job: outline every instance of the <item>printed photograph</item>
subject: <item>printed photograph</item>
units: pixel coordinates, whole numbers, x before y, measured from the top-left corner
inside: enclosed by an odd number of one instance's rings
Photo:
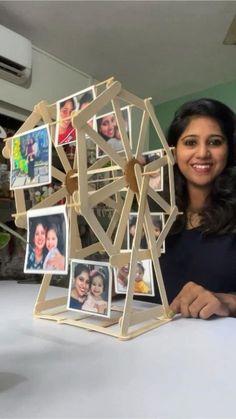
[[[48,125],[44,125],[33,129],[15,136],[12,139],[12,153],[10,163],[10,190],[35,187],[51,183],[51,140]]]
[[[161,168],[157,170],[157,172],[150,175],[149,186],[155,191],[162,191],[163,189],[163,167],[161,167]],[[146,152],[142,154],[143,160],[143,164],[146,165],[157,159],[161,158],[163,155],[163,151],[161,150],[154,150],[156,151]]]
[[[56,103],[57,119],[58,122],[56,126],[55,135],[55,145],[58,146],[70,143],[76,141],[76,129],[72,125],[71,115],[73,111],[83,110],[85,108],[95,99],[95,90],[94,85],[77,93],[71,96],[65,98],[61,100]],[[96,118],[95,116],[87,123],[96,130]]]
[[[65,205],[61,205],[53,207],[39,209],[37,210],[29,210],[27,213],[27,242],[25,259],[24,272],[27,273],[38,273],[67,274],[68,270],[68,223]]]
[[[138,213],[130,213],[129,216],[127,228],[127,248],[131,250],[136,229],[137,217]],[[164,214],[162,213],[151,213],[151,217],[153,225],[154,235],[155,233],[155,237],[157,240],[164,226]],[[148,245],[145,233],[143,228],[140,246],[141,249],[147,249]],[[161,248],[161,252],[164,253],[165,251],[165,243],[164,241]]]
[[[144,294],[148,296],[154,296],[154,288],[152,268],[152,264],[150,260],[144,260],[137,263],[136,271],[135,276],[134,295],[142,295]],[[118,294],[126,294],[128,285],[129,273],[129,266],[128,264],[122,267],[114,269],[115,287],[115,292]]]
[[[123,152],[123,144],[122,142],[119,128],[118,128],[116,116],[114,112],[113,112],[97,117],[97,131],[106,142],[110,145],[112,149],[118,152]],[[125,124],[126,130],[129,140],[131,139],[131,124],[130,107],[126,107],[122,109],[122,114]],[[97,158],[102,157],[106,155],[100,147],[96,146],[96,154]]]
[[[108,317],[110,316],[111,302],[112,272],[109,266],[109,263],[103,262],[83,260],[77,260],[71,260],[70,271],[70,281],[68,293],[68,299],[67,308],[71,310],[82,312],[86,312],[97,316]]]

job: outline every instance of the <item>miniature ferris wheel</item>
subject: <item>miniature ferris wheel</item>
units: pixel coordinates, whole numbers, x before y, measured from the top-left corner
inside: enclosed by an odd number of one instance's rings
[[[33,128],[40,123],[48,124],[53,145],[61,163],[62,169],[51,166],[52,175],[60,184],[60,188],[41,202],[33,206],[32,209],[48,208],[57,204],[61,199],[65,200],[69,222],[69,259],[85,259],[96,253],[105,252],[111,266],[117,268],[129,263],[129,279],[124,305],[112,304],[111,315],[108,319],[96,319],[87,315],[70,313],[65,307],[67,296],[51,299],[46,298],[52,275],[48,273],[44,275],[34,311],[35,316],[100,332],[123,339],[131,338],[170,321],[171,317],[160,267],[159,258],[164,241],[178,213],[175,200],[173,173],[174,157],[167,143],[153,109],[150,99],[141,99],[122,88],[122,84],[112,78],[94,87],[99,94],[83,109],[71,113],[72,124],[76,131],[75,152],[73,161],[69,160],[63,147],[57,147],[55,143],[56,117],[56,104],[51,105],[46,102],[39,103],[17,133],[17,134]],[[133,300],[135,271],[138,261],[151,260],[162,302],[161,306],[152,304],[150,308],[136,308]],[[110,105],[114,114],[118,125],[122,150],[118,153],[89,122],[95,116],[101,115]],[[150,120],[162,145],[162,156],[143,166],[143,157],[146,137]],[[168,177],[170,196],[169,203],[150,186],[150,176],[165,166],[168,168]],[[131,141],[123,115],[124,105],[140,111],[141,121],[137,141]],[[24,190],[16,189],[14,192],[16,205],[15,224],[23,229],[27,227],[27,214]],[[127,221],[135,200],[137,207],[137,220],[135,233],[131,249],[122,249],[127,227]],[[157,204],[165,216],[165,222],[158,238],[154,234],[150,208],[148,202],[149,198]],[[81,243],[77,216],[82,214],[97,240],[93,244],[83,247]],[[103,208],[109,213],[108,226],[104,227],[97,216],[98,207]],[[92,164],[88,165],[88,145],[91,141],[97,149],[97,157]],[[4,154],[5,158],[10,158],[12,151],[11,139],[7,139]],[[148,245],[146,249],[140,248],[143,229],[144,229]],[[99,182],[93,180],[101,177]]]

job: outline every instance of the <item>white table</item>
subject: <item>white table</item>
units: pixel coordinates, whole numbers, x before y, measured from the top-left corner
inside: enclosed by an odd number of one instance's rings
[[[18,284],[14,281],[0,281],[1,339],[0,352],[0,418],[170,418],[236,418],[236,319],[229,318],[206,321],[193,319],[178,319],[134,339],[127,341],[120,341],[115,338],[46,320],[33,319],[32,312],[39,286],[34,284]]]

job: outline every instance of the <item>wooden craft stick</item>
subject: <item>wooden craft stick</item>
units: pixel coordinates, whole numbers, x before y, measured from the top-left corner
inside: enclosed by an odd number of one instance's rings
[[[96,191],[94,191],[92,195],[89,196],[89,204],[91,207],[95,207],[98,203],[103,202],[105,199],[118,192],[127,185],[127,183],[124,175],[120,179],[116,180],[113,182],[108,184],[101,188]]]
[[[144,214],[147,201],[146,197],[146,193],[148,186],[148,180],[150,180],[146,177],[142,178],[142,184],[140,192],[140,200],[138,196],[139,202],[139,207],[136,225],[134,238],[133,240],[131,256],[129,268],[129,275],[128,284],[125,303],[124,308],[123,316],[121,326],[121,335],[127,335],[129,326],[131,314],[134,289],[134,284],[138,259],[138,250],[140,247],[144,218]],[[141,178],[141,169],[139,165],[134,165],[136,177],[139,173]]]
[[[142,109],[140,110],[145,110],[146,108],[143,99],[141,99],[128,91],[122,88],[118,96],[119,97],[125,101],[130,104],[132,104],[136,107]]]
[[[110,256],[110,262],[111,266],[116,267],[121,267],[129,263],[130,262],[131,254],[131,250],[125,250],[123,253],[123,251],[120,253],[115,254],[115,253]],[[151,258],[151,254],[149,249],[139,249],[138,252],[138,260],[147,260]]]
[[[155,191],[150,187],[148,189],[148,195],[163,209],[165,213],[170,214],[171,210],[171,206],[161,197],[159,193]]]
[[[156,279],[161,299],[165,314],[169,312],[169,307],[166,292],[162,275],[160,267],[159,260],[156,253],[156,242],[153,225],[149,208],[147,203],[145,208],[144,217],[145,224],[149,247],[151,253],[153,266],[156,274]],[[142,195],[143,191],[143,180],[141,176],[141,171],[140,173],[136,168],[137,172],[137,181],[140,192],[141,198],[138,197],[139,206],[141,206]],[[164,242],[159,238],[160,246]]]
[[[117,123],[120,134],[123,147],[126,157],[127,160],[131,160],[133,156],[131,150],[130,145],[130,141],[128,137],[126,129],[125,122],[123,118],[122,112],[120,108],[120,101],[116,98],[115,97],[112,101],[113,108],[115,112],[116,118]]]
[[[120,170],[120,166],[116,165],[114,165],[112,166],[105,167],[94,169],[92,170],[88,169],[87,174],[90,175],[96,174],[103,173],[116,170]]]
[[[155,112],[151,103],[149,99],[146,99],[144,100],[145,106],[149,114],[152,121],[154,127],[162,144],[165,151],[168,156],[171,163],[172,164],[176,163],[175,162],[173,155],[170,150],[167,142],[165,137],[158,120],[157,119]]]
[[[129,189],[126,195],[122,210],[120,216],[114,241],[114,253],[118,253],[120,251],[123,241],[124,236],[127,226],[127,222],[133,201],[134,194],[132,190],[130,189]]]
[[[144,171],[144,176],[150,173],[151,175],[153,172],[154,169],[154,175],[156,171],[167,164],[168,163],[168,159],[167,156],[165,156],[160,158],[159,158],[151,162],[146,165],[145,164]]]
[[[88,184],[92,184],[97,183],[95,184],[99,183],[102,183],[110,181],[114,181],[115,180],[120,179],[124,176],[118,176],[120,177],[116,176],[118,177],[105,178],[97,179],[88,181]]]
[[[56,179],[60,180],[63,184],[64,180],[65,182],[66,174],[62,172],[63,171],[57,169],[57,168],[53,166],[51,167],[52,177],[54,177]]]
[[[136,151],[135,156],[136,159],[140,159],[142,156],[146,139],[147,132],[149,121],[149,113],[148,115],[147,111],[143,111],[142,119],[141,123],[140,130],[137,147]]]

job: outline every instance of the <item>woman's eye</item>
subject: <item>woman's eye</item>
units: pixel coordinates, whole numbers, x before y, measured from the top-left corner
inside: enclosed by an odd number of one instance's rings
[[[213,138],[209,139],[209,145],[216,146],[221,146],[223,144],[224,140],[221,138]]]
[[[185,145],[191,147],[196,145],[196,140],[194,139],[189,138],[191,139],[185,139],[184,144]]]

